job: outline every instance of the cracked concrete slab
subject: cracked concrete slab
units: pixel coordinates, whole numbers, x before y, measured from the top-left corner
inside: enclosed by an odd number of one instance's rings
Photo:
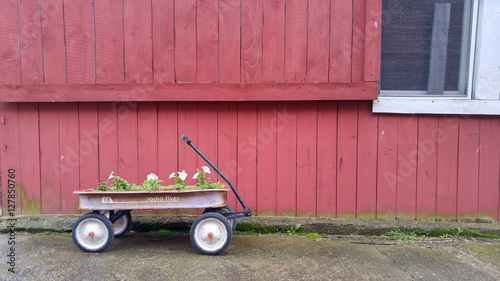
[[[8,272],[8,264],[2,262],[0,269],[0,280],[497,280],[500,275],[500,240],[444,239],[424,239],[411,243],[402,243],[358,236],[345,236],[313,239],[296,235],[235,235],[229,249],[217,256],[207,256],[199,254],[192,246],[188,236],[164,236],[148,237],[141,233],[129,234],[120,239],[115,239],[109,248],[104,252],[95,254],[86,253],[78,249],[69,236],[60,236],[32,234],[19,232],[16,236],[15,265],[16,274]],[[6,242],[10,234],[0,234],[1,250],[4,261],[9,250]]]

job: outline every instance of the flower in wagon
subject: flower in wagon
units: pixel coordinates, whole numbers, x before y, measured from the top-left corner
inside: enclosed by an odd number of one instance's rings
[[[211,173],[210,168],[206,166],[202,166],[202,170],[197,169],[197,171],[193,177],[193,179],[198,179],[198,183],[196,185],[198,188],[205,189],[223,188],[223,185],[218,182],[213,182],[208,179],[207,178],[206,174],[210,174]]]
[[[159,180],[158,176],[156,174],[152,173],[151,173],[147,175],[147,180],[152,180],[156,181]]]
[[[184,181],[187,177],[187,174],[184,169],[182,172],[174,172],[169,175],[169,178],[173,178],[177,185],[177,189],[180,190],[186,189],[187,186],[186,185]]]
[[[142,187],[147,190],[157,190],[161,188],[161,187],[160,183],[163,181],[159,180],[159,179],[157,175],[153,173],[149,173],[151,174],[148,174],[145,181],[143,182]]]

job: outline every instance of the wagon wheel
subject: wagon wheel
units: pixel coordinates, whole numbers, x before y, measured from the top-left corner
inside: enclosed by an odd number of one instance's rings
[[[221,214],[232,213],[236,212],[228,205],[227,205],[221,208],[207,208],[203,213],[213,212]],[[237,218],[228,220],[231,227],[233,234],[235,230],[237,225]]]
[[[113,225],[107,217],[98,213],[87,213],[78,218],[72,229],[72,237],[75,244],[82,250],[86,252],[100,252],[105,250],[111,243],[113,239]]]
[[[130,212],[128,211],[123,215],[118,218],[113,224],[114,232],[114,237],[119,238],[123,237],[131,228],[132,221],[132,217]],[[102,214],[108,218],[109,218],[109,210],[105,210],[100,212]]]
[[[190,232],[190,239],[192,244],[197,251],[203,254],[210,255],[215,255],[219,254],[229,246],[232,238],[232,232],[231,227],[227,219],[221,214],[212,212],[208,212],[198,217],[192,224]]]

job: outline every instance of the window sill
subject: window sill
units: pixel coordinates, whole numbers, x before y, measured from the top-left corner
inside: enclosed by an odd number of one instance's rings
[[[466,98],[417,98],[395,97],[380,97],[374,101],[372,111],[375,113],[389,113],[412,114],[457,114],[480,115],[500,115],[500,100],[470,100]]]

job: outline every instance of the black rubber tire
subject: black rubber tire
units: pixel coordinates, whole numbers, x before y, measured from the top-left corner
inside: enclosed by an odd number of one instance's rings
[[[207,255],[217,255],[224,251],[230,244],[232,239],[232,232],[231,227],[227,219],[221,214],[213,212],[208,212],[196,218],[191,227],[190,234],[190,239],[193,246],[200,253]]]
[[[235,211],[228,205],[225,206],[220,208],[207,208],[203,213],[213,212],[221,214],[230,213],[234,213]],[[233,234],[236,229],[237,223],[237,219],[230,219],[229,221]]]
[[[72,237],[74,242],[82,251],[95,253],[104,251],[112,242],[114,235],[113,225],[107,217],[99,213],[92,212],[83,215],[77,219],[72,228]]]
[[[124,236],[128,231],[130,231],[132,223],[132,216],[130,212],[130,210],[116,220],[113,224],[114,232],[114,237],[116,238],[120,238]],[[109,218],[109,211],[105,210],[107,211],[101,211],[101,215],[102,214]],[[122,224],[126,224],[125,228]]]

